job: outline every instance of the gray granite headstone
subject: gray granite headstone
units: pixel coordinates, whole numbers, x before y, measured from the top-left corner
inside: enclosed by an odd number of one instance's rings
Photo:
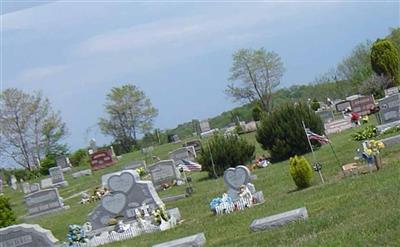
[[[125,166],[125,169],[131,169],[135,170],[139,168],[143,168],[142,167],[146,169],[146,161],[144,160],[132,160],[134,161],[130,161],[129,165]]]
[[[195,150],[193,146],[188,146],[190,147],[185,147],[177,149],[169,153],[170,160],[171,159],[175,161],[175,164],[179,164],[182,163],[182,160],[187,160],[194,161],[196,156],[196,154]]]
[[[196,152],[197,153],[201,151],[201,147],[202,145],[200,140],[191,140],[193,141],[189,141],[184,144],[184,147],[193,146]]]
[[[64,180],[64,177],[63,172],[61,167],[56,166],[56,167],[49,168],[49,172],[51,177],[53,186],[59,187],[63,186],[67,186],[68,185],[67,181]]]
[[[235,168],[228,168],[224,173],[224,182],[226,186],[228,189],[228,195],[235,201],[238,197],[238,193],[240,190],[240,186],[243,185],[247,185],[251,180],[251,174],[249,170],[246,166],[245,166],[240,165]]]
[[[0,193],[3,193],[3,181],[4,180],[0,179]]]
[[[41,188],[44,189],[49,188],[53,186],[52,182],[52,178],[44,178],[46,179],[42,179],[40,185]]]
[[[400,135],[396,135],[398,136],[394,136],[380,140],[386,145],[384,146],[390,146],[398,144],[400,144]]]
[[[301,208],[289,211],[283,213],[270,216],[263,218],[257,219],[252,222],[249,228],[253,231],[260,231],[273,228],[282,226],[287,224],[293,221],[300,220],[305,220],[308,218],[308,214],[307,210],[305,207]]]
[[[17,225],[13,225],[5,228],[0,228],[0,247],[54,247],[58,241],[49,230],[44,229],[37,224],[31,225],[33,224],[21,224]]]
[[[117,216],[124,221],[134,220],[136,216],[134,210],[141,207],[144,202],[150,209],[154,209],[164,205],[157,193],[153,185],[150,181],[141,181],[139,176],[136,171],[130,170],[124,170],[118,173],[114,173],[110,176],[107,176],[107,186],[111,192],[102,198],[100,205],[95,208],[88,216],[88,221],[91,223],[94,230],[101,228],[106,227],[109,219]]]
[[[379,104],[380,109],[379,113],[382,124],[393,122],[400,120],[400,93],[397,93],[384,98],[378,101],[378,106]]]
[[[40,190],[40,184],[38,183],[34,183],[30,185],[30,189],[31,193],[35,192]]]
[[[332,111],[317,111],[316,114],[322,119],[324,123],[333,121],[334,120],[334,116]]]
[[[41,215],[69,208],[68,206],[64,206],[63,202],[59,195],[57,188],[50,188],[52,189],[41,190],[34,193],[29,194],[24,197],[25,204],[26,204],[29,216],[25,218],[30,218]]]
[[[77,178],[83,176],[88,176],[92,175],[92,173],[91,169],[85,169],[87,170],[83,170],[78,172],[73,173],[72,176],[73,178]]]
[[[27,194],[31,192],[30,188],[30,184],[28,182],[24,182],[23,184],[22,182],[22,190],[24,194]]]
[[[152,246],[154,247],[198,247],[205,246],[206,242],[206,239],[204,233],[199,233],[194,235],[182,238],[167,242],[155,245]]]
[[[68,157],[64,156],[60,156],[56,158],[56,162],[57,166],[64,170],[68,170],[71,169],[72,166],[70,162]]]
[[[178,195],[170,196],[162,198],[162,200],[164,203],[169,202],[175,201],[186,198],[186,194],[182,194]]]
[[[205,132],[209,131],[211,130],[210,125],[208,120],[209,119],[200,121],[200,129],[202,133]]]
[[[175,165],[175,162],[172,160],[162,160],[149,167],[148,168],[149,171],[151,175],[152,181],[155,187],[158,188],[163,184],[168,183],[166,184],[171,184],[175,180],[181,179],[180,178],[180,174]]]

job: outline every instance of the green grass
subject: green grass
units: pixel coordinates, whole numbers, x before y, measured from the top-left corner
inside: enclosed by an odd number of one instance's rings
[[[266,168],[253,171],[259,178],[253,182],[257,189],[263,191],[266,202],[253,208],[223,216],[213,216],[207,206],[213,197],[221,195],[226,190],[222,178],[215,180],[207,179],[207,173],[193,173],[195,193],[189,198],[166,204],[167,208],[178,207],[184,220],[182,224],[168,231],[142,235],[127,241],[114,243],[109,246],[148,246],[201,232],[205,233],[208,246],[399,246],[400,218],[400,145],[386,148],[382,154],[384,166],[380,171],[366,174],[343,178],[340,168],[331,151],[329,145],[325,145],[315,152],[318,161],[322,163],[326,184],[321,184],[319,176],[315,174],[312,187],[298,191],[289,174],[287,161],[274,164]],[[32,220],[28,223],[37,223],[53,232],[58,239],[65,240],[68,224],[83,224],[87,215],[95,205],[78,205],[79,196],[64,202],[72,207],[68,210]],[[305,222],[298,222],[268,231],[253,233],[249,231],[249,225],[254,219],[282,212],[304,206],[308,209],[309,219]],[[99,185],[101,175],[120,169],[131,160],[143,158],[139,151],[125,155],[117,165],[106,170],[95,171],[93,176],[74,179],[67,175],[70,186],[59,190],[61,195],[66,198],[83,190]],[[340,160],[343,164],[352,162],[359,143],[351,140],[351,135],[356,130],[349,130],[330,137]],[[22,193],[12,193],[7,189],[6,194],[10,196],[16,213],[20,216],[26,213],[22,200]],[[168,152],[180,146],[179,144],[169,144],[154,148],[154,154],[167,159]],[[160,193],[161,197],[183,193],[184,189],[182,185]],[[254,132],[243,136],[256,144],[256,154],[265,153],[255,141]],[[306,158],[311,161],[312,155],[307,153]]]

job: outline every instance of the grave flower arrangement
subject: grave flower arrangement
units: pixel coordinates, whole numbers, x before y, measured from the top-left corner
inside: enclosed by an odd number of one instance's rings
[[[83,228],[79,225],[73,224],[74,225],[69,225],[68,228],[67,238],[70,246],[73,246],[74,244],[81,243],[86,243],[89,241]]]
[[[378,170],[380,169],[381,165],[381,159],[379,155],[381,151],[382,150],[386,147],[385,146],[383,142],[374,140],[369,140],[364,147],[364,152],[368,155],[373,157],[374,159],[375,165]]]
[[[162,219],[166,221],[170,220],[167,212],[164,206],[162,206],[152,211],[152,214],[156,223],[159,224],[161,224]]]
[[[138,168],[137,167],[136,171],[140,177],[142,177],[146,175],[146,172],[144,168],[142,167]]]

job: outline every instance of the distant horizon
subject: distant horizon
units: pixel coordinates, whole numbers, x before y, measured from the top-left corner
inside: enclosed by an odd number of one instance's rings
[[[233,52],[241,48],[264,48],[278,53],[282,58],[286,71],[279,88],[312,83],[315,78],[333,68],[347,56],[357,44],[387,36],[390,30],[399,26],[399,2],[369,3],[342,2],[338,3],[241,3],[97,3],[69,3],[49,0],[47,4],[23,6],[15,2],[5,2],[2,11],[2,89],[17,88],[29,93],[40,90],[50,101],[54,110],[60,111],[70,133],[65,141],[72,151],[87,146],[90,139],[95,138],[99,145],[108,144],[112,139],[102,135],[97,126],[98,117],[104,116],[105,97],[112,87],[128,83],[136,85],[145,92],[159,112],[154,127],[164,130],[173,128],[192,119],[208,119],[241,105],[233,102],[222,92],[227,85]]]

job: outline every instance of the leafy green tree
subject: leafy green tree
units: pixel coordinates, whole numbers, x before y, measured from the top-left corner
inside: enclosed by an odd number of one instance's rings
[[[105,135],[109,135],[113,137],[115,142],[120,144],[123,152],[128,152],[132,151],[132,147],[136,144],[138,133],[146,133],[151,130],[154,119],[158,113],[157,109],[153,107],[149,98],[137,87],[134,85],[128,84],[118,87],[112,88],[110,93],[107,96],[107,100],[105,106],[107,117],[104,118],[100,118],[99,123],[100,128]]]
[[[383,75],[391,81],[390,87],[400,85],[399,70],[399,54],[394,44],[390,40],[386,39],[378,39],[373,45],[371,49],[371,63],[372,67],[376,74]]]
[[[214,176],[214,171],[213,167],[212,162],[213,161],[215,165],[215,172],[217,176],[221,176],[227,168],[231,167],[235,167],[238,165],[244,165],[245,163],[250,161],[254,158],[255,146],[244,139],[236,135],[229,135],[225,136],[221,134],[215,134],[209,139],[207,144],[203,145],[202,146],[200,154],[198,160],[201,165],[203,170],[208,172],[209,176],[212,177]]]
[[[12,209],[8,198],[3,195],[0,195],[0,227],[6,227],[15,224],[16,220],[16,217]]]
[[[310,148],[303,128],[302,121],[304,121],[306,127],[311,129],[314,132],[318,134],[322,134],[324,130],[323,124],[321,118],[311,109],[304,103],[298,103],[294,104],[292,103],[283,105],[273,110],[271,114],[266,118],[263,118],[257,130],[256,139],[261,145],[263,149],[268,150],[273,161],[279,161],[287,159],[295,155],[300,155],[310,151]],[[317,142],[315,145],[319,145]]]
[[[247,49],[241,49],[233,54],[233,64],[231,68],[231,74],[229,79],[231,82],[225,91],[227,94],[237,101],[245,101],[252,102],[258,99],[264,111],[269,112],[272,108],[272,94],[274,89],[279,85],[285,69],[279,55],[274,52],[269,52],[262,48],[257,50]]]
[[[335,76],[337,80],[344,80],[353,84],[358,85],[372,75],[373,72],[371,66],[370,54],[371,42],[367,40],[365,43],[361,43],[356,46],[352,51],[350,55],[344,59],[341,63],[339,63],[336,69]]]
[[[48,155],[39,162],[41,162],[40,173],[43,175],[48,175],[49,173],[49,168],[54,167],[57,165],[56,161],[56,157],[54,155],[50,154]]]
[[[289,163],[289,171],[297,187],[301,189],[302,188],[306,188],[310,186],[311,184],[312,179],[313,175],[313,170],[310,164],[303,156],[299,156],[295,155],[295,156],[290,158]]]
[[[83,149],[79,149],[69,155],[69,159],[73,167],[74,166],[89,166],[89,156],[87,152],[87,150]]]

